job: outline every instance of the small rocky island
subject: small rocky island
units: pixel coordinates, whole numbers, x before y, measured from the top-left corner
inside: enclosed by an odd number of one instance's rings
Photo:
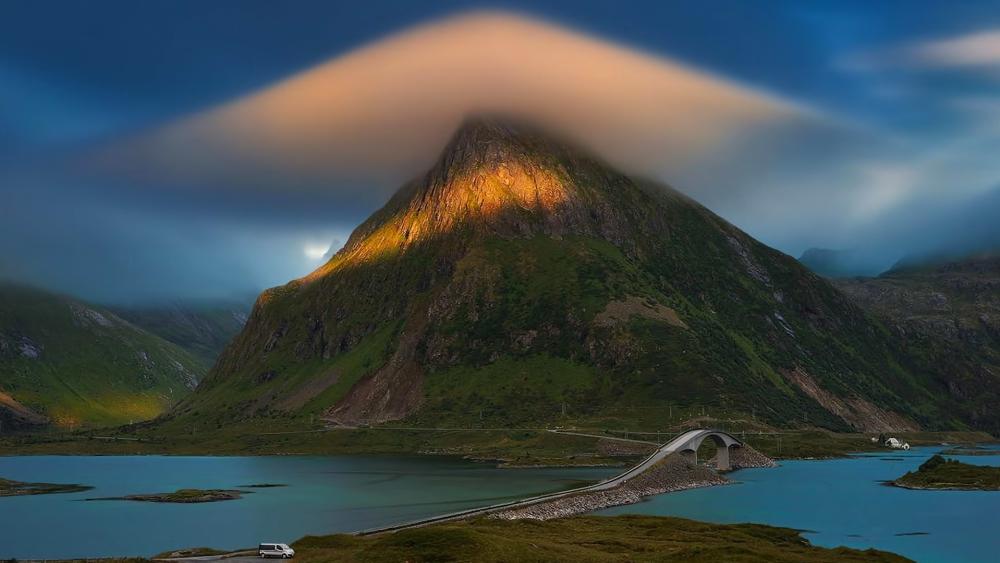
[[[170,503],[197,503],[214,502],[241,499],[243,494],[247,494],[251,492],[232,489],[180,489],[174,492],[166,493],[140,494],[128,495],[120,497],[111,497],[89,498],[88,501],[107,500],[117,500]]]
[[[934,455],[920,466],[917,471],[909,472],[888,484],[899,487],[914,489],[971,490],[988,490],[993,491],[1000,490],[1000,467],[984,466],[968,464],[952,459],[948,459],[939,455]]]
[[[93,487],[76,484],[62,484],[31,482],[24,482],[0,478],[0,497],[7,496],[33,495],[44,494],[69,493],[85,491]]]

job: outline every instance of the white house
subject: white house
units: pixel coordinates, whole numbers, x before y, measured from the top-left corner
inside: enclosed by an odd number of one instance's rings
[[[905,442],[900,442],[897,438],[891,437],[886,440],[885,446],[889,447],[893,449],[901,449],[906,450],[910,449],[910,445]]]

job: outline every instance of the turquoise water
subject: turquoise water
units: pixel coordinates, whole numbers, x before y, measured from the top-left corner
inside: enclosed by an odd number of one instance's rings
[[[178,547],[207,546],[231,550],[265,541],[289,542],[307,534],[356,531],[569,487],[618,472],[614,469],[501,469],[450,458],[422,457],[314,457],[32,456],[0,458],[0,476],[19,480],[87,484],[96,488],[82,493],[0,498],[0,559],[120,556],[147,556]],[[630,513],[672,515],[714,522],[757,522],[806,530],[805,537],[817,545],[885,548],[923,562],[997,561],[1000,550],[1000,492],[914,491],[880,485],[915,468],[939,448],[922,448],[834,460],[783,462],[779,468],[740,471],[731,475],[739,484],[656,496],[640,504],[601,511],[601,515]],[[169,491],[181,488],[228,488],[264,482],[285,484],[289,487],[261,489],[236,501],[186,505],[131,502],[82,502],[83,498]],[[968,463],[1000,466],[1000,450],[996,456],[960,457]]]
[[[605,515],[630,514],[671,515],[718,523],[753,522],[806,530],[804,536],[814,544],[831,547],[842,545],[859,548],[872,547],[895,552],[921,562],[1000,562],[1000,492],[964,491],[916,491],[884,486],[879,482],[893,479],[913,469],[941,448],[917,448],[909,451],[854,456],[848,459],[782,462],[779,468],[743,470],[731,475],[739,484],[656,496],[642,503],[600,511]],[[953,456],[967,463],[1000,466],[1000,450],[996,456]]]
[[[233,549],[254,546],[263,541],[290,542],[304,535],[362,530],[575,486],[582,481],[597,481],[618,471],[607,468],[500,469],[452,458],[420,457],[307,457],[29,456],[25,457],[0,457],[0,476],[23,481],[87,484],[96,488],[80,493],[0,498],[0,558],[58,558],[116,556],[148,556],[174,548],[200,546]],[[258,483],[284,483],[289,487],[258,489],[239,500],[198,504],[173,504],[117,501],[83,502],[84,498],[171,491],[181,488],[229,488]]]

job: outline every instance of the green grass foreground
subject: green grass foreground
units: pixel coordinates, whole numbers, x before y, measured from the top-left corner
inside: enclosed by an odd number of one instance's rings
[[[909,472],[892,483],[896,486],[917,489],[983,490],[993,491],[1000,490],[1000,467],[984,466],[964,463],[957,460],[944,458],[940,455],[935,455],[926,461],[914,472]]]
[[[298,562],[423,562],[464,561],[493,562],[570,561],[576,563],[595,561],[777,562],[807,562],[812,563],[862,561],[900,562],[909,560],[887,552],[842,548],[829,549],[813,546],[795,530],[752,524],[724,525],[703,523],[679,518],[646,516],[626,516],[608,517],[586,516],[540,522],[531,520],[505,521],[484,519],[450,524],[444,524],[370,537],[360,537],[348,535],[308,536],[293,544]]]

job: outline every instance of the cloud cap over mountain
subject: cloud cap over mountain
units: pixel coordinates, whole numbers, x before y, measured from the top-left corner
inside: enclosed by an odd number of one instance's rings
[[[815,118],[809,111],[781,99],[685,67],[677,63],[533,20],[503,13],[481,12],[427,24],[365,46],[252,94],[115,144],[100,154],[101,164],[132,174],[166,178],[179,185],[250,186],[266,190],[312,189],[329,190],[332,185],[378,185],[387,190],[425,169],[464,115],[483,112],[516,115],[571,135],[619,165],[640,173],[653,174],[684,165],[756,127],[770,127]]]

